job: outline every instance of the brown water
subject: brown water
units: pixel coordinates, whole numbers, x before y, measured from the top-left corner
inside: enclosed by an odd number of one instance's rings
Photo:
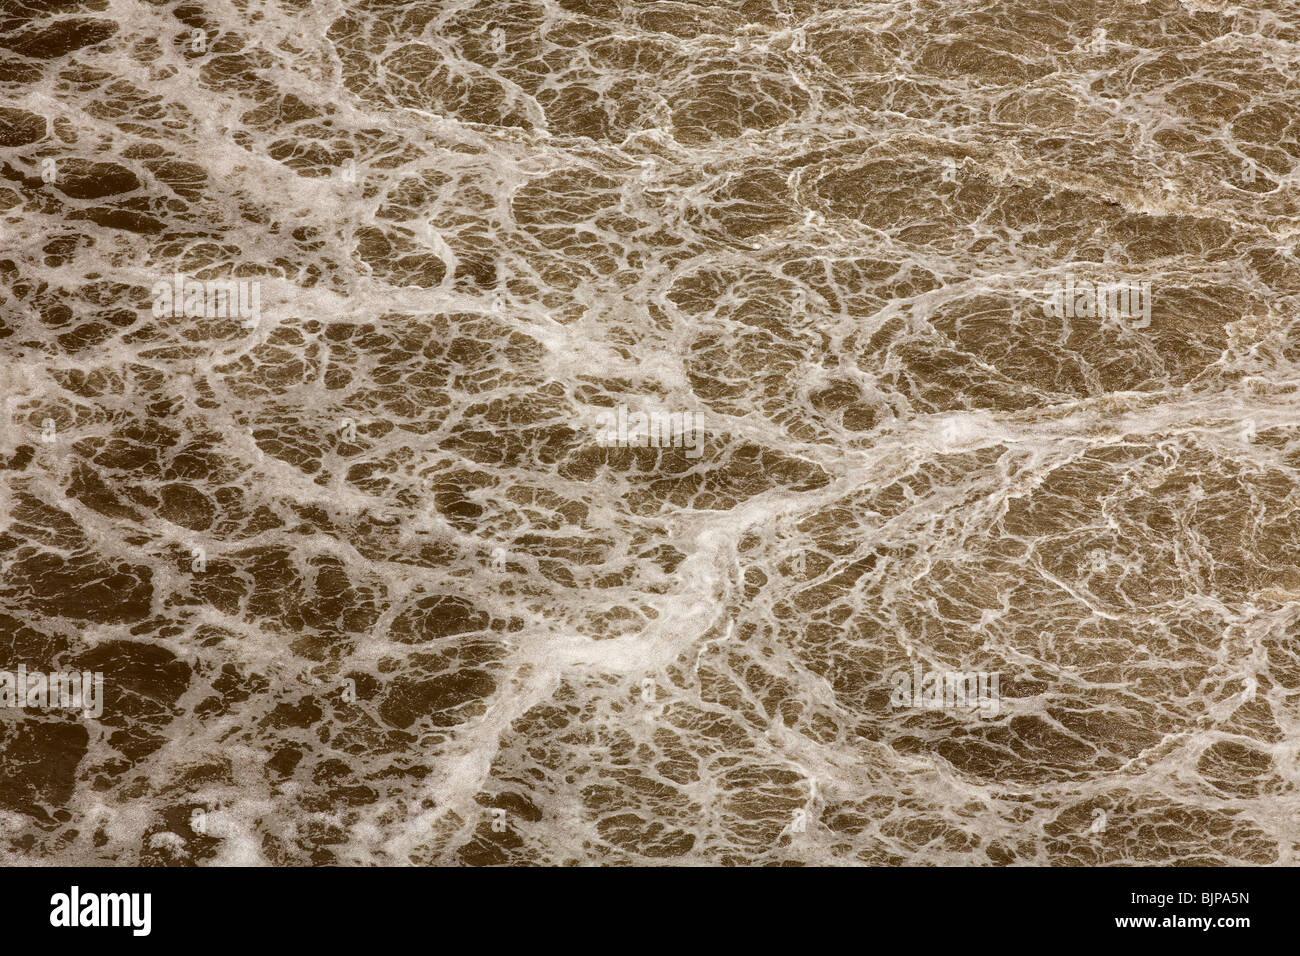
[[[0,707],[0,850],[7,862],[158,864],[1294,864],[1300,851],[1300,174],[1300,3],[1289,0],[918,2],[341,2],[337,0],[1,0],[0,12],[0,670],[102,672],[104,713]],[[699,416],[702,446],[604,447],[599,420],[618,409]],[[895,706],[894,679],[928,672],[996,675],[988,708]],[[245,280],[256,311],[154,307],[175,278]],[[1146,312],[1043,307],[1065,282],[1144,287]]]

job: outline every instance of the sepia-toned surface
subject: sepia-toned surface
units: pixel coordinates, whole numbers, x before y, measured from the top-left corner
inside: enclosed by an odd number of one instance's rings
[[[1300,482],[1300,4],[1296,0],[836,2],[224,0],[0,0],[0,669],[100,671],[106,697],[100,718],[56,710],[0,708],[0,855],[9,864],[1294,864],[1300,847]],[[894,706],[890,675],[915,668],[999,674],[997,714]],[[701,415],[703,449],[601,447],[596,417],[617,408]],[[175,277],[256,281],[261,320],[157,311],[154,285]],[[1051,314],[1044,290],[1068,280],[1150,283],[1150,318]]]

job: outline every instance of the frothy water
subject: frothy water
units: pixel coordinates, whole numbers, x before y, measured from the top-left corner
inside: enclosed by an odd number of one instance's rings
[[[1293,864],[1300,844],[1300,444],[1296,427],[1300,382],[1300,4],[1293,2],[765,2],[212,0],[6,0],[0,30],[0,670],[103,674],[102,715],[21,705],[0,707],[0,849],[6,862],[197,864]]]

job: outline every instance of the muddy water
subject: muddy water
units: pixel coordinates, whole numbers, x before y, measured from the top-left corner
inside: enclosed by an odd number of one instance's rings
[[[1300,447],[1296,427],[1300,300],[1300,5],[1293,1],[738,2],[257,0],[4,0],[0,10],[0,671],[101,673],[103,713],[45,706],[0,707],[0,851],[7,862],[158,864],[1130,864],[1294,864],[1300,844]]]

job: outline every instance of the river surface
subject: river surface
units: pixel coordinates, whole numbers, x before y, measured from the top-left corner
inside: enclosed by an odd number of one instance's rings
[[[1300,844],[1300,3],[1290,0],[743,1],[2,0],[0,36],[0,670],[102,674],[102,714],[48,706],[0,707],[0,859],[103,864],[1011,865],[1296,864]]]

